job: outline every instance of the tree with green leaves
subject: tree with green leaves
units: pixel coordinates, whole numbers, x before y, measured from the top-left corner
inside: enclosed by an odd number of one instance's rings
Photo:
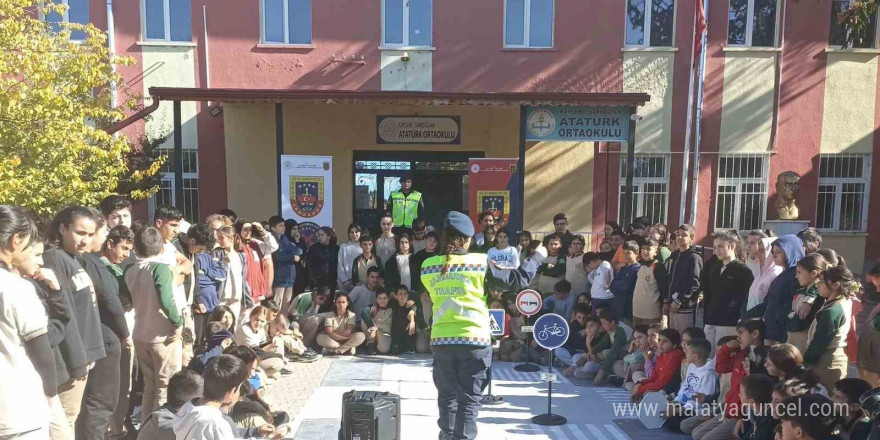
[[[101,129],[125,116],[121,109],[110,107],[111,85],[121,81],[113,66],[132,64],[132,59],[110,54],[104,32],[91,25],[68,23],[50,23],[40,17],[62,16],[66,6],[39,0],[0,0],[0,203],[20,205],[39,217],[49,217],[67,204],[96,205],[104,197],[115,192],[121,178],[133,182],[141,182],[156,174],[162,163],[149,163],[130,168],[132,146],[125,137],[112,135]],[[149,196],[156,188],[137,187],[128,195],[135,199]],[[85,36],[81,42],[70,41],[72,31]]]

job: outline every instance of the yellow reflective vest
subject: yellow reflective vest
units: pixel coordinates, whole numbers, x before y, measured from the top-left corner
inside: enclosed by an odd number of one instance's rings
[[[487,266],[487,254],[471,253],[463,255],[435,256],[425,260],[421,267],[421,280],[433,303],[433,322],[431,332],[431,345],[454,345],[491,346],[491,334],[489,324],[489,317],[484,288]],[[441,273],[449,258],[451,264],[446,273]]]
[[[418,217],[418,208],[422,198],[422,194],[417,191],[412,191],[409,195],[405,195],[400,191],[391,192],[390,198],[392,206],[392,220],[394,225],[411,228],[414,220]]]

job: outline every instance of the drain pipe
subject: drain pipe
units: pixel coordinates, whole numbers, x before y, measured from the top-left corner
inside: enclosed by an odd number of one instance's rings
[[[107,42],[109,53],[111,57],[115,54],[115,29],[113,11],[113,0],[106,0],[107,26]],[[110,86],[110,103],[111,109],[115,109],[118,105],[117,90],[117,86],[115,81],[111,81]],[[115,74],[115,66],[111,63],[111,68]]]

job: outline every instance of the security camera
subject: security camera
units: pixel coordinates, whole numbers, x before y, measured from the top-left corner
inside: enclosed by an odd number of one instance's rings
[[[407,62],[410,60],[410,56],[409,56],[408,52],[404,52],[402,56],[400,58],[401,61]]]
[[[641,121],[644,118],[642,117],[644,116],[633,113],[630,117],[631,120],[635,122]]]

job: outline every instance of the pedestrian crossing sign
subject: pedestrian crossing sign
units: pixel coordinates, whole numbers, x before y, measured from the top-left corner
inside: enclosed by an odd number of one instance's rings
[[[502,309],[489,309],[489,323],[492,336],[502,336],[505,332],[505,316],[506,312]]]

